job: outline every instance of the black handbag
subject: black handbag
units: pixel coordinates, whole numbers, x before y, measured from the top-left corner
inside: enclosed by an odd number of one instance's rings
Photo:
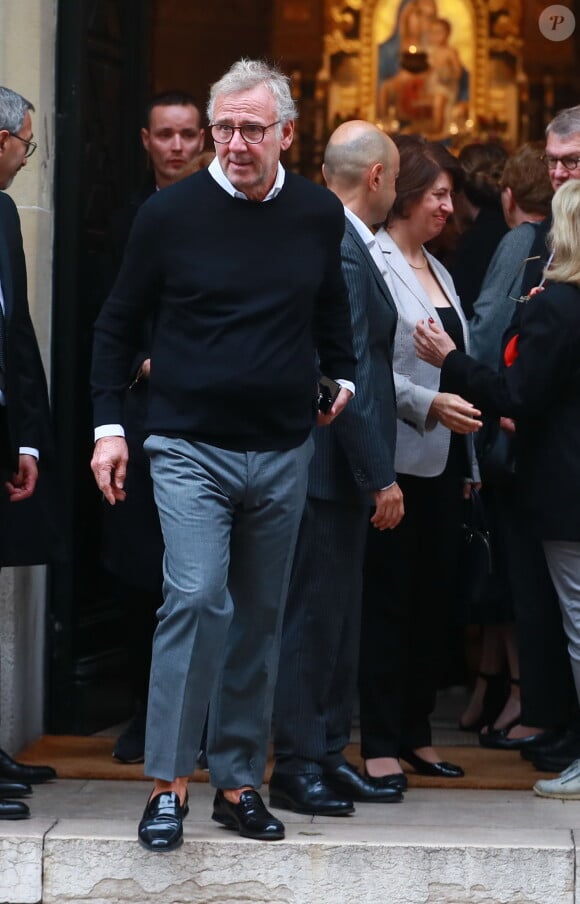
[[[484,421],[483,426],[475,438],[475,446],[482,482],[486,485],[497,487],[505,487],[513,482],[515,474],[515,462],[514,435],[500,428],[499,419],[491,419]]]
[[[465,623],[470,623],[469,612],[475,613],[478,607],[484,602],[489,589],[490,578],[493,573],[493,565],[490,534],[487,526],[484,506],[479,491],[473,487],[470,496],[464,503],[464,515],[461,527],[458,578],[458,601]]]

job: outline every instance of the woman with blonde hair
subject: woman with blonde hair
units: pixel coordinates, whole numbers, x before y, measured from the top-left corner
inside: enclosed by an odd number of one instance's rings
[[[458,350],[453,340],[436,325],[418,321],[415,333],[416,351],[421,360],[442,368],[442,381],[489,413],[514,418],[515,425],[516,488],[519,506],[542,544],[548,567],[560,604],[577,695],[580,699],[580,259],[580,180],[571,180],[559,188],[552,201],[553,223],[548,240],[553,257],[544,291],[535,293],[523,309],[518,334],[508,347],[510,366],[498,373]],[[580,759],[576,761],[556,779],[536,782],[535,789],[540,796],[580,799]]]

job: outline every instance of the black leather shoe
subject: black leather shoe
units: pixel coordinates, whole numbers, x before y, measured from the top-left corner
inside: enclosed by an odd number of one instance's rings
[[[459,766],[445,761],[441,761],[436,763],[431,763],[418,756],[412,751],[401,751],[400,757],[410,764],[418,774],[434,777],[447,778],[459,778],[464,776],[464,770]]]
[[[212,819],[230,829],[238,831],[241,836],[258,840],[282,840],[285,835],[284,825],[267,810],[258,792],[252,789],[241,792],[239,803],[235,804],[229,802],[225,797],[222,790],[218,790],[215,795]]]
[[[348,795],[355,802],[373,803],[401,802],[403,798],[400,788],[395,787],[391,784],[385,784],[371,778],[361,776],[354,766],[348,763],[344,763],[332,770],[324,773],[324,778],[338,793]]]
[[[556,736],[555,732],[549,730],[519,738],[508,738],[508,728],[479,735],[479,742],[482,747],[490,749],[513,750],[521,750],[529,746],[537,745],[548,741]]]
[[[524,759],[531,762],[538,757],[552,756],[571,755],[573,760],[580,758],[580,736],[575,731],[557,732],[548,740],[540,740],[525,747],[520,750],[520,756]]]
[[[366,779],[379,787],[394,788],[401,792],[406,792],[408,789],[408,780],[405,772],[387,774],[379,777],[370,776],[365,766],[365,770],[364,774]]]
[[[156,852],[164,852],[174,850],[183,843],[183,820],[189,811],[187,794],[183,806],[180,803],[178,794],[174,792],[163,792],[148,801],[138,828],[138,837],[140,842],[146,849]]]
[[[117,739],[112,752],[112,756],[121,763],[130,764],[144,763],[145,747],[146,713],[144,710],[139,710],[130,721],[127,727]]]
[[[31,784],[40,784],[57,779],[56,771],[51,767],[47,766],[31,766],[19,763],[14,760],[4,751],[0,749],[0,781],[4,781]]]
[[[30,812],[28,806],[22,802],[3,799],[0,799],[0,819],[13,820],[25,819],[30,817]]]
[[[0,799],[10,798],[15,799],[29,796],[32,794],[32,790],[31,786],[25,783],[18,782],[8,782],[0,781]]]
[[[306,773],[294,775],[274,772],[269,782],[269,798],[270,806],[310,815],[343,816],[354,812],[354,805],[347,795],[338,794],[321,775],[314,773]]]

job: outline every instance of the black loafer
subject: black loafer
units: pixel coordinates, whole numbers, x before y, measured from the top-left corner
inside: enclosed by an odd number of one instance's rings
[[[22,802],[3,799],[0,802],[0,820],[15,820],[30,818],[30,812],[28,806]]]
[[[14,760],[4,751],[0,749],[0,781],[4,781],[29,784],[40,784],[49,781],[55,780],[57,776],[55,771],[52,767],[46,766],[31,766],[19,763]]]
[[[401,802],[403,800],[401,789],[395,787],[391,784],[387,784],[376,782],[370,777],[363,777],[350,763],[344,763],[332,770],[324,773],[324,778],[336,791],[342,794],[348,794],[355,802],[373,803]]]
[[[222,790],[218,790],[215,795],[212,819],[230,829],[236,830],[243,837],[259,840],[282,840],[285,836],[284,825],[267,810],[258,792],[252,789],[241,792],[239,803],[235,804],[229,802],[225,797]]]
[[[31,796],[32,792],[32,789],[30,785],[25,783],[0,781],[0,799],[10,798],[14,799]]]
[[[181,845],[183,841],[183,820],[189,811],[187,794],[183,806],[181,805],[178,794],[174,792],[163,792],[148,801],[138,828],[138,837],[140,842],[146,849],[156,852],[164,852],[173,850]]]
[[[364,773],[366,780],[378,787],[389,788],[393,788],[402,793],[408,791],[408,780],[406,775],[404,772],[396,773],[392,773],[376,777],[369,774],[365,766],[365,773]]]
[[[354,812],[353,802],[346,796],[339,795],[326,781],[321,775],[314,773],[305,773],[296,775],[280,773],[275,771],[272,775],[269,785],[269,798],[270,806],[308,815],[345,816]]]
[[[400,757],[410,764],[418,774],[432,777],[449,778],[459,778],[464,776],[464,771],[460,766],[444,761],[433,763],[427,761],[418,756],[412,751],[401,751]]]

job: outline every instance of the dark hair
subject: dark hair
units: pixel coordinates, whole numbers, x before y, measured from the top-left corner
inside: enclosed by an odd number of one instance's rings
[[[501,192],[500,183],[504,167],[509,155],[507,151],[500,145],[494,142],[479,143],[475,142],[462,147],[458,159],[464,173],[464,180],[463,191],[470,202],[477,207],[492,206],[499,205]]]
[[[196,108],[199,114],[201,121],[201,109],[196,99],[189,93],[179,90],[169,90],[155,95],[149,100],[144,109],[143,122],[143,127],[148,129],[150,125],[150,118],[152,110],[156,107],[163,106],[192,106]]]
[[[396,183],[396,198],[389,216],[389,221],[408,217],[410,207],[420,200],[442,172],[447,173],[451,179],[453,190],[458,192],[462,185],[462,171],[460,165],[450,152],[439,142],[428,141],[421,136],[396,134],[391,136],[399,151],[400,157],[399,173]]]
[[[500,184],[501,191],[509,186],[516,204],[527,214],[539,214],[545,217],[550,214],[553,191],[548,171],[541,158],[545,148],[542,141],[524,143],[507,161],[504,168]]]

